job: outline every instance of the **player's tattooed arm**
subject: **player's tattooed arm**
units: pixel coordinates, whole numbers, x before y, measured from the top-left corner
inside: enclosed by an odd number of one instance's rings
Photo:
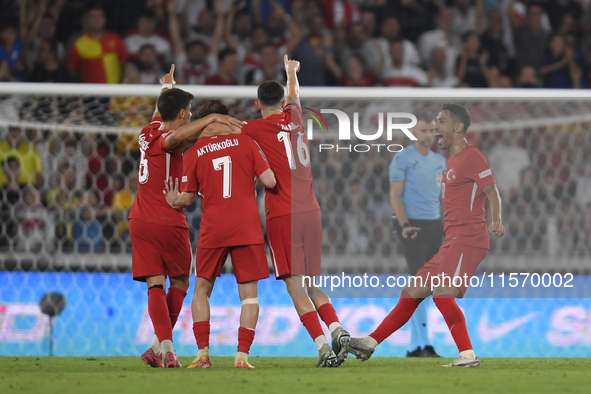
[[[217,114],[211,114],[205,117],[189,123],[180,127],[180,128],[168,135],[165,141],[165,147],[169,150],[173,150],[184,146],[186,142],[191,143],[197,140],[205,129],[209,126],[215,123],[220,125],[222,130],[226,130],[229,133],[236,133],[236,130],[240,131],[243,124],[243,122],[227,115]]]
[[[165,188],[163,192],[168,203],[171,208],[178,209],[183,209],[187,207],[192,204],[195,199],[195,192],[179,192],[179,182],[178,178],[173,179],[171,176],[169,179],[164,181],[165,185]]]
[[[501,214],[501,198],[496,184],[492,184],[484,187],[482,190],[486,196],[485,206],[488,229],[491,234],[497,237],[503,236],[505,232],[505,229],[502,223]]]
[[[208,137],[215,136],[231,134],[242,134],[241,126],[245,123],[241,122],[242,124],[238,127],[231,126],[227,124],[217,123],[213,123],[209,125],[198,135],[197,139],[204,137]]]

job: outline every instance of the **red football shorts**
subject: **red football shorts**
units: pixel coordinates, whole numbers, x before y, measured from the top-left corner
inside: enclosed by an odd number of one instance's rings
[[[130,219],[130,237],[132,245],[132,271],[133,279],[140,281],[146,281],[146,277],[161,275],[166,275],[170,277],[190,276],[192,257],[189,230],[187,228],[159,225],[135,219]]]
[[[320,209],[311,211],[275,217],[267,220],[267,235],[276,278],[279,279],[286,275],[304,275],[313,276],[321,274],[322,228]]]
[[[417,276],[422,277],[425,286],[430,287],[432,283],[436,286],[439,282],[442,286],[449,286],[450,278],[459,277],[462,279],[456,279],[456,283],[452,282],[452,286],[457,287],[461,293],[458,298],[463,298],[469,284],[470,278],[474,275],[479,265],[487,255],[488,250],[483,248],[476,248],[469,246],[457,244],[451,244],[450,246],[440,248],[438,253],[417,272]],[[440,276],[442,282],[430,279],[434,276]]]
[[[222,268],[229,253],[231,257],[234,274],[238,283],[242,283],[247,282],[264,279],[269,277],[269,269],[264,244],[237,246],[217,248],[197,248],[196,259],[196,276],[203,278],[210,279],[214,277],[220,277]]]

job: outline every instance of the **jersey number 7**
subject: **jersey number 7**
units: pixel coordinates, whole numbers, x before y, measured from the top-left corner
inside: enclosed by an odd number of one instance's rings
[[[232,162],[230,156],[224,156],[211,160],[215,171],[223,170],[223,198],[231,198],[232,174]]]
[[[308,146],[304,143],[304,133],[298,131],[297,146],[297,150],[298,158],[300,162],[304,167],[308,167],[310,163],[310,155]],[[296,170],[296,165],[295,160],[290,139],[290,134],[287,132],[279,132],[277,135],[278,141],[283,142],[288,160],[289,165],[291,170]]]

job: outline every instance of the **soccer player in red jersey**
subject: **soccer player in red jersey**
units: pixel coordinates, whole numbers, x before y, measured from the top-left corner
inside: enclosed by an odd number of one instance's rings
[[[139,137],[140,153],[137,196],[130,211],[130,236],[132,244],[132,273],[135,280],[147,282],[148,290],[148,309],[155,331],[155,335],[151,347],[141,356],[145,363],[154,367],[181,367],[172,346],[172,330],[178,317],[189,283],[189,274],[191,263],[191,249],[187,222],[183,211],[170,208],[162,192],[162,183],[170,176],[180,177],[183,169],[183,154],[181,148],[190,143],[205,127],[213,122],[220,122],[230,131],[232,126],[238,129],[243,123],[230,117],[216,114],[190,123],[192,95],[182,90],[174,88],[174,64],[169,73],[160,80],[162,91],[157,102],[157,108],[149,125],[142,130]],[[170,287],[167,294],[165,290],[167,275],[170,279]]]
[[[315,196],[310,161],[310,152],[306,133],[303,127],[302,112],[299,100],[299,86],[297,75],[301,65],[298,61],[288,59],[286,54],[284,61],[287,78],[287,102],[284,98],[285,92],[283,86],[276,81],[266,81],[257,88],[257,108],[261,110],[262,118],[245,122],[240,132],[250,137],[262,148],[277,178],[277,187],[267,191],[265,204],[268,241],[276,278],[284,280],[300,319],[319,349],[318,367],[336,367],[341,365],[347,357],[347,346],[350,336],[342,327],[328,296],[322,290],[312,286],[307,289],[304,285],[304,275],[310,277],[305,281],[314,284],[309,278],[320,274],[322,237],[321,214],[319,205]],[[318,314],[329,328],[332,338],[332,350],[324,336]]]
[[[259,309],[257,294],[258,280],[269,277],[269,270],[264,245],[264,239],[256,199],[254,184],[255,176],[268,189],[276,186],[275,176],[259,147],[249,136],[226,133],[222,135],[202,138],[185,153],[184,170],[181,183],[182,194],[178,190],[178,177],[173,184],[172,177],[165,186],[165,194],[170,207],[181,210],[193,203],[197,192],[202,199],[202,218],[196,256],[196,276],[195,291],[192,304],[193,328],[199,352],[188,368],[207,368],[211,366],[211,360],[209,355],[210,313],[209,301],[216,278],[220,276],[222,267],[230,253],[242,305],[238,338],[238,348],[235,358],[235,368],[254,368],[248,361],[248,354],[254,338]],[[229,113],[224,104],[218,100],[207,100],[199,111],[202,118],[212,112]]]
[[[376,346],[404,325],[410,318],[421,301],[432,294],[435,303],[443,316],[461,355],[445,367],[457,366],[470,367],[480,365],[480,360],[474,353],[468,333],[465,318],[454,298],[463,298],[470,280],[490,248],[488,232],[497,237],[503,236],[505,231],[501,218],[501,199],[491,170],[483,154],[475,147],[467,143],[465,135],[471,121],[469,112],[464,106],[457,104],[445,104],[438,115],[436,122],[436,134],[440,148],[450,151],[450,157],[443,175],[441,195],[445,219],[444,227],[446,238],[438,253],[417,272],[416,279],[403,290],[400,301],[374,332],[363,338],[352,338],[349,344],[349,351],[362,360],[367,360],[373,353]],[[438,281],[431,280],[434,276],[439,276]]]

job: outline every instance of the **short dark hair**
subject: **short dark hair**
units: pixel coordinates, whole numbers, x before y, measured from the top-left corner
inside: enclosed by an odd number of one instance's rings
[[[434,117],[432,112],[427,110],[421,110],[416,114],[417,122],[421,120],[425,121],[427,123],[434,121]]]
[[[211,114],[219,114],[228,115],[229,112],[227,107],[221,100],[217,99],[208,99],[204,101],[199,110],[199,118],[203,118]]]
[[[261,84],[258,88],[257,93],[257,97],[260,104],[265,107],[275,107],[283,101],[285,93],[283,86],[279,82],[275,80],[267,80]]]
[[[219,52],[218,59],[219,63],[222,63],[226,58],[227,57],[232,55],[236,55],[236,51],[230,48],[226,48]]]
[[[156,53],[157,53],[155,45],[154,45],[150,43],[145,43],[141,45],[138,52],[140,53],[146,49],[150,49]]]
[[[185,49],[186,51],[190,50],[191,47],[196,46],[201,46],[207,49],[208,48],[206,44],[203,41],[199,40],[191,40],[185,44]]]
[[[7,167],[11,162],[16,162],[20,169],[20,161],[14,156],[9,156],[4,160],[3,165],[3,167]]]
[[[459,104],[453,103],[448,103],[443,105],[442,111],[449,111],[451,117],[454,122],[461,122],[463,125],[463,131],[465,135],[471,123],[471,118],[470,114],[468,110],[465,106]]]
[[[186,109],[191,103],[194,97],[192,94],[181,89],[173,88],[161,93],[157,101],[157,108],[161,115],[163,122],[174,121],[182,109]]]

